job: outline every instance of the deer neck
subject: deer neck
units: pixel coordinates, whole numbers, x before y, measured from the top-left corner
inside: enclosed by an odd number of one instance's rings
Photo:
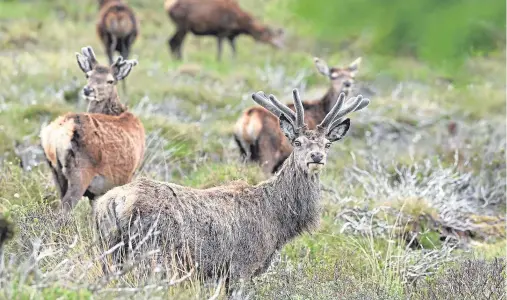
[[[348,96],[349,90],[347,89],[341,89],[339,90],[331,86],[321,100],[322,106],[323,104],[324,112],[327,114],[332,108],[336,103],[341,92],[345,93],[346,98]]]
[[[269,207],[272,214],[272,220],[275,226],[279,228],[278,232],[279,246],[305,231],[310,231],[318,225],[320,213],[320,209],[319,202],[321,194],[320,187],[320,180],[318,175],[309,175],[299,168],[295,161],[292,153],[286,160],[278,174],[273,177],[262,186],[267,207]]]
[[[250,35],[256,40],[258,40],[261,36],[265,28],[262,24],[258,23],[256,20],[250,19],[246,24],[246,32]]]
[[[127,110],[125,106],[121,103],[119,97],[117,93],[113,93],[110,98],[104,99],[96,103],[92,101],[89,105],[87,111],[90,113],[98,113],[108,115],[117,116],[121,114]]]

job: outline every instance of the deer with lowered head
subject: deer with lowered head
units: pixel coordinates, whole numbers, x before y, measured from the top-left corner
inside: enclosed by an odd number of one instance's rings
[[[227,39],[232,49],[234,55],[236,55],[236,48],[235,41],[238,36],[242,34],[249,35],[257,41],[269,44],[276,48],[283,48],[284,33],[282,29],[273,29],[263,24],[244,11],[235,0],[166,0],[164,6],[167,13],[176,27],[176,31],[168,42],[170,50],[174,57],[180,60],[182,59],[182,45],[186,36],[189,31],[198,36],[216,36],[218,52],[216,57],[220,61],[222,53],[222,43],[224,39]]]
[[[94,203],[94,221],[100,238],[106,248],[111,250],[113,261],[119,263],[136,256],[128,249],[136,249],[143,241],[159,250],[164,259],[177,264],[178,270],[190,270],[197,264],[199,273],[207,280],[219,276],[225,280],[227,290],[229,281],[247,280],[266,271],[276,251],[291,240],[304,232],[315,229],[319,221],[319,201],[321,197],[319,175],[325,166],[331,144],[342,139],[349,129],[350,119],[344,118],[348,113],[362,109],[369,104],[369,100],[361,97],[351,99],[344,105],[345,93],[340,94],[338,101],[314,130],[304,123],[304,109],[297,90],[293,90],[295,112],[280,102],[272,95],[268,98],[261,91],[252,95],[254,101],[278,117],[280,129],[294,149],[275,176],[254,186],[238,181],[207,189],[198,189],[142,178],[111,190]]]
[[[260,107],[252,107],[245,111],[236,123],[234,130],[234,137],[243,158],[251,161],[260,163],[262,169],[267,174],[276,172],[283,162],[292,152],[292,147],[278,126],[278,120],[274,115],[264,108]],[[317,100],[303,102],[305,113],[305,122],[311,129],[315,129],[318,123],[322,121],[335,104],[339,94],[343,93],[347,96],[352,88],[361,60],[359,57],[347,67],[335,67],[329,68],[325,61],[318,58],[314,58],[314,62],[319,72],[330,80],[330,86],[325,95]],[[290,109],[294,110],[294,105],[289,105]]]
[[[127,109],[120,101],[116,86],[117,82],[122,80],[128,76],[132,68],[138,63],[134,60],[124,60],[121,56],[110,66],[99,65],[91,47],[84,47],[81,53],[76,53],[78,65],[85,74],[88,82],[83,89],[83,94],[88,103],[87,113],[69,113],[60,117],[41,130],[41,143],[55,182],[61,198],[61,207],[68,211],[72,209],[83,195],[88,197],[91,203],[95,197],[103,194],[113,187],[127,183],[132,179],[134,172],[141,162],[144,155],[145,143],[145,134],[143,126],[139,119],[131,113]]]
[[[109,60],[109,65],[113,64],[113,53],[117,50],[124,59],[129,59],[131,48],[137,37],[139,30],[139,25],[132,9],[124,2],[120,0],[99,0],[99,14],[96,25],[97,34],[104,47]],[[123,83],[123,90],[126,91],[126,85],[124,80]]]

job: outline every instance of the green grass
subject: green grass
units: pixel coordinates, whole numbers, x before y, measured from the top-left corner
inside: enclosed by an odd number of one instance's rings
[[[174,30],[162,8],[162,1],[130,0],[141,23],[141,34],[133,47],[133,55],[139,62],[127,79],[128,95],[120,92],[121,100],[140,116],[148,135],[153,136],[147,161],[166,172],[140,170],[143,175],[200,188],[212,187],[234,180],[243,180],[255,184],[267,178],[256,165],[240,163],[238,151],[231,137],[234,123],[244,108],[254,105],[249,93],[261,90],[274,94],[285,102],[290,101],[291,83],[299,72],[307,72],[304,99],[315,98],[328,87],[327,79],[316,72],[311,58],[318,55],[334,66],[345,66],[359,56],[364,57],[356,81],[377,88],[369,109],[373,117],[381,117],[404,126],[417,127],[428,119],[439,118],[446,120],[457,118],[471,125],[483,120],[505,127],[505,49],[499,49],[477,57],[468,55],[459,72],[434,66],[412,57],[374,51],[362,40],[349,44],[340,43],[341,38],[321,34],[322,29],[302,20],[289,9],[293,0],[254,1],[240,0],[241,5],[268,24],[284,27],[287,33],[287,48],[278,51],[244,36],[238,39],[238,55],[234,60],[227,45],[221,62],[216,62],[216,41],[212,38],[199,38],[189,35],[185,41],[183,62],[173,61],[167,48],[167,40]],[[20,170],[14,147],[18,144],[38,145],[41,126],[61,114],[86,110],[78,95],[86,80],[77,65],[74,53],[84,46],[92,45],[101,63],[107,59],[95,33],[96,0],[75,1],[52,0],[48,1],[0,1],[0,168],[0,210],[16,223],[16,238],[6,246],[4,255],[18,257],[7,269],[17,276],[2,284],[1,297],[16,299],[96,299],[125,296],[124,291],[106,291],[120,286],[132,288],[149,285],[143,275],[132,272],[102,288],[102,293],[87,289],[103,275],[96,258],[100,250],[95,244],[88,202],[84,197],[68,220],[53,210],[58,198],[49,170],[44,163],[27,171]],[[245,287],[259,299],[335,299],[342,296],[350,299],[405,298],[407,290],[402,273],[413,254],[393,229],[388,239],[374,235],[353,235],[341,231],[345,223],[336,216],[343,210],[362,204],[346,202],[347,197],[366,198],[365,187],[346,176],[351,165],[367,169],[368,163],[362,155],[377,150],[366,142],[366,135],[373,131],[368,121],[355,122],[351,116],[356,134],[333,146],[322,180],[324,186],[322,220],[317,232],[305,234],[285,246],[271,273],[261,276]],[[214,287],[203,286],[193,279],[179,285],[143,295],[186,299],[195,295],[205,299],[214,293]],[[493,236],[473,248],[473,252],[456,252],[459,258],[474,257],[491,259],[505,254],[505,243]],[[400,166],[444,154],[439,145],[418,148],[414,141],[414,152],[403,151],[395,157]],[[31,255],[32,243],[41,240],[46,250],[64,249],[43,259],[31,275],[21,280]],[[397,200],[386,204],[413,217],[426,213],[435,214],[435,209],[419,202]],[[439,251],[442,247],[434,230],[422,234],[421,242],[426,250]],[[443,122],[422,130],[433,136],[445,134]],[[470,152],[480,156],[484,149],[472,143]],[[405,89],[397,96],[392,93],[401,83]],[[481,160],[471,166],[472,171],[478,172]],[[376,153],[380,157],[390,159],[389,153]],[[390,216],[386,220],[395,224],[396,216]],[[479,140],[480,136],[469,136],[470,141]],[[501,165],[503,156],[497,162],[491,169]],[[79,283],[74,278],[81,275],[85,277]],[[40,278],[49,278],[42,286]],[[431,139],[423,141],[433,145]]]

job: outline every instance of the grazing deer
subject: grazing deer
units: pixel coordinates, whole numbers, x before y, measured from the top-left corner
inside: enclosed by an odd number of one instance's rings
[[[76,53],[77,61],[80,68],[86,74],[87,84],[83,89],[84,96],[89,103],[87,113],[69,113],[57,119],[41,130],[41,142],[46,158],[54,176],[55,182],[60,194],[63,208],[67,210],[72,209],[83,195],[87,196],[91,201],[97,196],[103,194],[113,187],[124,184],[129,182],[144,156],[145,142],[145,132],[142,124],[120,101],[116,86],[117,82],[127,77],[133,67],[138,63],[134,60],[124,60],[121,56],[109,67],[99,65],[91,47],[82,48],[82,54]]]
[[[204,36],[209,35],[217,37],[217,44],[218,50],[217,59],[220,60],[222,53],[222,42],[225,37],[228,40],[235,57],[236,51],[235,41],[236,37],[242,34],[246,34],[252,36],[255,40],[272,45],[277,48],[283,48],[283,29],[274,30],[256,20],[249,14],[242,10],[236,1],[232,0],[166,0],[164,7],[170,18],[176,27],[176,32],[168,41],[171,53],[180,61],[182,58],[182,43],[189,30],[196,36]]]
[[[260,107],[252,107],[245,111],[236,123],[234,131],[234,138],[239,148],[242,157],[251,161],[259,162],[264,172],[269,174],[276,172],[283,162],[292,152],[292,147],[284,137],[283,133],[279,128],[277,119],[265,109]],[[314,129],[318,123],[322,121],[327,114],[335,104],[339,94],[344,92],[347,96],[351,89],[362,58],[358,58],[347,67],[342,68],[336,67],[330,68],[322,59],[314,58],[315,65],[320,73],[329,78],[330,82],[330,86],[327,92],[321,99],[313,101],[306,101],[303,103],[305,110],[305,121],[308,125],[310,129]],[[294,105],[289,105],[290,109],[294,110]]]
[[[314,230],[319,221],[320,180],[319,174],[325,166],[329,149],[332,143],[342,139],[349,129],[350,119],[344,119],[345,114],[365,108],[370,101],[359,96],[348,101],[348,105],[342,109],[345,97],[343,92],[330,111],[313,131],[304,122],[304,109],[297,90],[293,90],[295,112],[270,95],[269,100],[261,91],[252,95],[253,100],[278,117],[280,128],[294,149],[282,166],[279,172],[268,180],[253,186],[241,181],[206,189],[198,189],[142,178],[137,179],[129,184],[112,189],[94,203],[94,220],[100,239],[111,252],[115,262],[119,263],[137,256],[131,252],[142,244],[156,247],[167,262],[176,263],[179,270],[192,269],[195,262],[205,279],[213,278],[217,272],[224,275],[227,289],[229,280],[248,279],[264,272],[268,267],[275,252],[291,240],[304,232]]]
[[[99,15],[96,26],[97,33],[104,47],[109,60],[109,65],[113,64],[113,52],[117,50],[124,59],[129,58],[131,48],[138,34],[138,24],[134,12],[127,4],[120,0],[99,0]],[[126,91],[126,85],[124,80],[123,83],[123,90]]]

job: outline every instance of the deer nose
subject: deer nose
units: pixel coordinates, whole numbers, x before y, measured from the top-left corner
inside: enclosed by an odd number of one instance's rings
[[[321,162],[323,158],[323,154],[320,152],[312,152],[310,155],[312,160],[316,163],[320,163]]]
[[[83,89],[83,92],[85,96],[89,96],[93,91],[93,89],[88,87],[89,86],[85,86]]]
[[[345,81],[344,84],[345,87],[349,88],[351,86],[351,82],[349,81]]]

